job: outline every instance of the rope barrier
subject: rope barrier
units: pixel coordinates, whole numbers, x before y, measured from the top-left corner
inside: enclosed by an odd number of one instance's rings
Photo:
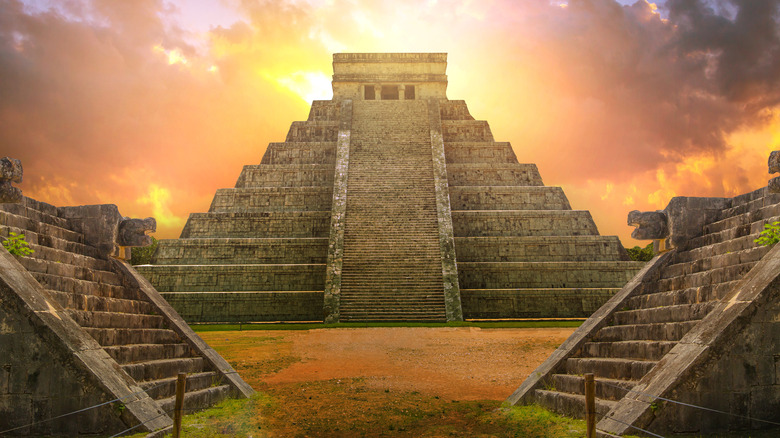
[[[144,425],[149,422],[153,421],[163,416],[169,415],[174,410],[170,410],[172,411],[165,412],[155,417],[150,419],[145,422],[141,423],[111,436],[110,438],[114,438],[118,436],[122,435],[143,425]]]
[[[695,405],[683,402],[673,400],[658,396],[657,396],[633,389],[628,389],[602,381],[600,383],[613,387],[625,390],[625,391],[637,393],[654,399],[655,400],[661,400],[685,406],[708,411],[732,416],[752,421],[755,421],[780,426],[780,423],[767,420],[758,419],[742,415],[727,412],[715,409]]]
[[[45,423],[51,421],[86,411],[112,403],[124,400],[133,396],[141,394],[161,386],[169,384],[171,382],[165,382],[137,392],[99,404],[64,414],[44,420],[39,421],[35,421],[32,423],[1,431],[0,434],[3,434],[39,424]]]
[[[659,438],[666,438],[662,436],[641,428],[614,418],[605,416],[606,415],[600,415],[602,419],[602,420],[606,418],[613,421],[623,424],[654,437]]]

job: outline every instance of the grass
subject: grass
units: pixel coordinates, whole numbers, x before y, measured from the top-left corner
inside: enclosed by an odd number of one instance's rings
[[[544,328],[567,327],[579,327],[585,320],[528,320],[526,321],[494,321],[431,323],[406,323],[402,322],[372,323],[339,323],[335,324],[313,323],[263,323],[219,324],[194,324],[190,327],[197,332],[253,330],[307,330],[329,328],[358,328],[381,327],[468,327],[491,328]]]

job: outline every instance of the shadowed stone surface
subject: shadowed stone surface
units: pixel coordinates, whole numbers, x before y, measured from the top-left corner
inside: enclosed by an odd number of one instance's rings
[[[589,211],[573,210],[561,188],[545,186],[535,164],[520,164],[510,143],[495,141],[488,122],[472,118],[465,101],[447,99],[446,53],[360,53],[334,55],[333,100],[313,102],[307,121],[293,122],[284,143],[270,143],[259,165],[245,166],[234,189],[218,189],[208,213],[192,213],[180,239],[161,240],[152,265],[136,267],[171,300],[184,317],[193,322],[301,320],[328,321],[456,321],[465,318],[586,317],[613,294],[643,265],[630,260],[616,236],[600,236]],[[240,310],[233,300],[246,304]],[[320,305],[311,297],[321,296]]]
[[[589,319],[509,397],[509,403],[538,403],[564,415],[579,416],[583,413],[583,373],[595,373],[597,409],[603,416],[597,427],[605,437],[633,433],[633,426],[659,433],[705,433],[735,429],[766,428],[768,424],[746,418],[780,422],[780,324],[780,246],[766,247],[754,243],[765,224],[780,220],[780,195],[763,188],[734,198],[673,198],[664,212],[630,213],[628,223],[639,224],[642,236],[667,241],[662,246],[672,249],[658,256]],[[656,396],[733,414],[727,415],[659,400]]]

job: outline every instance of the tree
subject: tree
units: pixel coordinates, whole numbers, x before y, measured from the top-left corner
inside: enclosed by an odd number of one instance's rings
[[[653,244],[652,242],[643,248],[636,246],[632,248],[626,248],[630,258],[634,261],[641,261],[646,262],[651,260],[655,256],[653,249]]]
[[[131,265],[150,264],[153,255],[158,245],[158,241],[155,237],[151,236],[153,242],[149,245],[144,247],[136,247],[132,248],[131,253]]]

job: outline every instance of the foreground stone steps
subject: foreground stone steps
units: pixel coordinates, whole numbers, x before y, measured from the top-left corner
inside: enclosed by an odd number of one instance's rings
[[[223,264],[273,264],[280,263],[295,264],[326,263],[328,241],[327,237],[313,238],[210,238],[195,238],[162,240],[152,262],[157,265]]]
[[[606,358],[608,357],[626,359],[645,359],[653,361],[658,361],[669,351],[676,345],[676,342],[668,341],[658,341],[634,340],[632,341],[596,342],[586,342],[582,347],[581,357],[586,358]]]
[[[715,307],[716,301],[707,301],[707,302],[666,306],[647,308],[641,308],[633,310],[624,310],[613,313],[613,320],[616,325],[621,325],[640,324],[647,321],[652,321],[656,323],[667,322],[683,322],[691,320],[698,320],[702,319]]]
[[[152,398],[156,400],[164,399],[175,396],[175,390],[177,382],[177,376],[172,377],[168,377],[156,380],[148,380],[139,382],[139,386]],[[189,392],[194,392],[219,385],[221,379],[217,372],[209,371],[207,372],[196,372],[187,374],[185,388]]]
[[[722,283],[737,278],[741,278],[752,269],[756,262],[743,263],[688,274],[684,274],[668,278],[662,278],[657,283],[658,291],[677,290],[681,290],[694,287],[708,286],[712,284]]]
[[[617,237],[613,236],[523,236],[476,236],[472,237],[455,237],[455,248],[459,264],[465,262],[575,262],[628,260],[628,256]]]
[[[632,309],[682,305],[689,305],[693,303],[700,303],[722,299],[738,282],[738,280],[684,289],[649,293],[630,298],[626,301],[626,306]]]
[[[144,328],[166,328],[166,323],[162,316],[156,315],[149,315],[130,313],[109,312],[101,311],[90,311],[70,309],[68,313],[81,327],[106,328],[121,328],[125,327]]]
[[[166,377],[175,376],[179,373],[198,373],[203,371],[205,364],[203,357],[184,357],[186,358],[163,359],[159,359],[122,365],[122,369],[136,381],[157,380],[162,379]]]
[[[53,224],[37,221],[24,216],[11,213],[3,209],[0,212],[0,225],[11,228],[11,231],[19,230],[26,235],[25,241],[32,242],[27,238],[27,234],[31,232],[40,235],[48,236],[59,239],[84,244],[84,238],[81,234]],[[39,241],[31,243],[46,245]],[[2,204],[5,205],[14,205],[12,204]]]
[[[140,300],[117,298],[113,298],[94,295],[82,294],[65,292],[49,289],[45,291],[50,295],[65,308],[84,311],[94,311],[145,314],[153,314],[154,308],[150,302]]]
[[[133,344],[166,344],[177,343],[181,341],[179,337],[173,330],[167,329],[127,328],[100,328],[84,327],[83,329],[88,333],[102,346],[115,346]]]
[[[699,322],[697,320],[681,322],[668,322],[625,325],[616,325],[604,327],[594,336],[593,340],[597,342],[610,342],[636,340],[659,341],[678,341]]]
[[[620,400],[625,394],[635,386],[636,381],[604,378],[594,378],[595,388],[595,397],[598,399],[613,401]],[[579,375],[563,374],[554,374],[552,377],[552,386],[558,391],[579,395],[584,395],[584,377]]]
[[[613,379],[630,380],[638,381],[654,367],[657,362],[648,360],[640,360],[616,358],[589,357],[587,358],[568,358],[565,366],[567,374],[581,375],[588,373],[592,373],[597,377]]]
[[[94,295],[107,298],[115,298],[133,300],[143,300],[144,298],[138,292],[121,286],[108,283],[100,283],[92,281],[84,280],[37,272],[30,272],[35,279],[46,289],[50,289],[71,294],[90,295]]]
[[[538,404],[550,410],[560,414],[576,418],[583,418],[585,413],[585,399],[584,395],[553,391],[543,390],[535,390],[535,399]],[[615,406],[617,402],[600,398],[596,398],[595,403],[597,418],[604,416]]]
[[[147,361],[151,359],[172,359],[189,357],[193,357],[193,352],[190,346],[182,341],[178,343],[160,344],[129,344],[104,347],[104,350],[121,365]]]
[[[193,391],[186,391],[184,399],[184,405],[189,413],[205,409],[216,404],[225,399],[230,397],[232,388],[228,385],[219,385]],[[173,412],[175,405],[175,395],[170,397],[158,400],[158,404],[163,411],[168,412]]]
[[[46,248],[59,251],[63,251],[89,257],[100,257],[97,249],[79,242],[63,239],[45,234],[41,235],[35,232],[26,229],[14,227],[8,227],[1,230],[3,237],[7,236],[9,232],[14,232],[18,234],[24,234],[26,240],[32,249],[37,251]]]
[[[31,199],[24,196],[21,203],[6,203],[2,204],[2,211],[18,216],[26,218],[33,222],[43,223],[65,229],[70,229],[69,220],[58,216],[58,210],[55,206]]]
[[[707,257],[701,257],[694,259],[684,253],[679,257],[675,257],[673,264],[668,265],[663,271],[661,275],[666,279],[684,275],[689,275],[693,274],[740,264],[754,263],[760,260],[772,248],[767,246],[761,246],[751,241],[752,247],[736,251],[728,251],[724,253],[711,255]],[[703,255],[700,251],[698,255]]]
[[[86,267],[31,257],[22,257],[17,259],[28,271],[33,272],[73,278],[92,282],[109,284],[121,286],[121,281],[118,275],[111,271],[98,269],[103,268],[108,269],[107,262],[99,263],[95,260],[95,268]]]

